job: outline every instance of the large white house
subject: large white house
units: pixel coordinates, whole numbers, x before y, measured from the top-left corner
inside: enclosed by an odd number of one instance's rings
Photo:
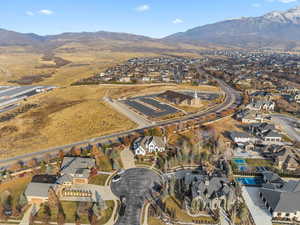
[[[160,137],[156,136],[143,136],[145,137],[140,137],[133,142],[133,150],[135,155],[140,155],[145,156],[145,155],[157,152],[164,152],[165,150],[165,144],[164,140]]]

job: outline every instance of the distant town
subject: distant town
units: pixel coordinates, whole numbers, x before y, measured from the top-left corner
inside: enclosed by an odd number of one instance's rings
[[[110,107],[138,125],[137,128],[45,151],[2,161],[6,163],[1,169],[0,203],[0,220],[13,224],[84,224],[149,225],[172,224],[259,225],[300,224],[300,107],[300,87],[298,83],[300,72],[300,58],[296,55],[286,53],[282,54],[272,53],[219,50],[201,52],[202,58],[166,56],[158,57],[134,58],[90,77],[73,83],[74,86],[89,85],[138,85],[169,84],[168,89],[155,89],[148,93],[138,93],[113,97],[106,95],[103,99]],[[52,90],[59,87],[33,86],[28,89],[19,87],[2,87],[0,91],[5,110],[10,111],[18,102],[37,94]]]

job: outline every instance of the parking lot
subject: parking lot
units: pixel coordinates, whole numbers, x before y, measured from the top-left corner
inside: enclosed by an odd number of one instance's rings
[[[120,102],[124,104],[125,104],[135,111],[150,118],[157,118],[166,116],[174,114],[178,112],[180,112],[180,110],[168,104],[163,103],[158,100],[154,99],[160,94],[159,93],[131,98],[129,98]],[[200,99],[210,101],[215,99],[219,97],[219,93],[203,92],[197,92],[197,95]],[[187,91],[179,91],[187,95],[194,96],[195,92],[185,90]]]
[[[137,99],[132,99],[121,101],[125,104],[129,106],[140,113],[146,115],[147,117],[156,118],[165,116],[179,112],[177,109],[169,105],[160,102],[154,99],[147,97],[141,97]]]

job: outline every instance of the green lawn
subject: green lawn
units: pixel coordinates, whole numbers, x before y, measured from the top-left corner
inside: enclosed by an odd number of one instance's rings
[[[97,185],[101,185],[101,186],[105,185],[106,180],[108,179],[109,175],[104,174],[100,174],[95,176],[94,176],[90,178],[89,183],[92,184]]]

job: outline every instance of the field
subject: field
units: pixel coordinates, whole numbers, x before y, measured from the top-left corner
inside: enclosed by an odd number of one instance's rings
[[[130,86],[124,85],[120,86],[112,85],[90,85],[86,86],[73,86],[58,88],[52,91],[34,96],[23,103],[23,105],[37,105],[37,106],[7,121],[0,123],[0,159],[23,154],[53,147],[72,143],[99,136],[131,129],[138,126],[121,114],[118,113],[103,101],[102,97],[107,96],[117,98],[128,96],[132,96],[137,93],[144,94],[179,88],[175,85],[142,85]],[[202,87],[196,87],[197,89],[212,90],[216,87],[204,86]],[[5,114],[14,113],[12,111]]]
[[[70,143],[98,136],[129,129],[136,127],[136,125],[124,116],[119,114],[103,102],[102,98],[106,92],[107,88],[96,86],[84,87],[69,87],[57,89],[53,91],[30,98],[25,104],[37,104],[37,107],[17,116],[17,117],[5,122],[1,122],[0,149],[2,149],[0,158],[22,154],[29,152],[33,152],[38,150]]]

